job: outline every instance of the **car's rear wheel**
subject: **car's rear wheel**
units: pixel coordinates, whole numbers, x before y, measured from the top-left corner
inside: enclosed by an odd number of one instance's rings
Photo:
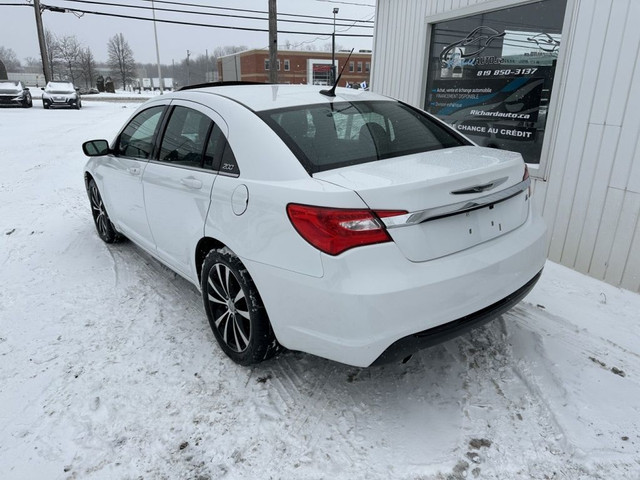
[[[102,240],[107,243],[114,243],[119,241],[123,238],[117,231],[110,220],[95,181],[90,178],[88,185],[88,193],[93,217],[97,232]]]
[[[256,287],[248,272],[237,256],[227,248],[211,250],[203,262],[201,285],[205,309],[213,332],[222,350],[235,362],[242,365],[249,365],[261,362],[275,355],[280,349],[272,329],[265,309]]]

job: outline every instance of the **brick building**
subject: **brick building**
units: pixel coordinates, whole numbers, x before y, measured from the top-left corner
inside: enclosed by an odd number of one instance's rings
[[[306,84],[327,85],[330,79],[331,59],[331,52],[279,50],[278,55],[278,82],[288,84]],[[217,63],[219,77],[221,81],[246,81],[267,83],[269,78],[269,51],[262,49],[254,49],[218,58]],[[361,51],[353,53],[342,75],[340,86],[364,82],[369,83],[371,64],[371,51]],[[347,60],[349,52],[336,52],[336,68],[338,74]]]

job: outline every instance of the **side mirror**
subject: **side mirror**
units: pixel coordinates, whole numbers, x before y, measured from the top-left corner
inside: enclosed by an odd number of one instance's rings
[[[24,87],[24,90],[29,91],[29,87]]]
[[[45,89],[44,87],[40,87],[40,88],[43,92]]]
[[[108,155],[110,152],[109,145],[106,140],[94,140],[83,143],[82,148],[85,155],[91,157]]]

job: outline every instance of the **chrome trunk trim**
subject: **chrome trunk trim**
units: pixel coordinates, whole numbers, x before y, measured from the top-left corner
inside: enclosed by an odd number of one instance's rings
[[[504,190],[474,199],[444,206],[427,209],[397,216],[382,218],[381,220],[388,229],[396,228],[419,224],[428,221],[472,211],[499,203],[518,195],[528,189],[531,182],[530,178],[527,179]]]
[[[509,177],[503,177],[492,181],[486,184],[478,185],[473,186],[458,190],[453,191],[449,192],[454,195],[468,194],[481,193],[485,191],[493,189],[507,181]]]

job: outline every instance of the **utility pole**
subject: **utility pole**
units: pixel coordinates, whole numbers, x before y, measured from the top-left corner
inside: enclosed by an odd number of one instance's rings
[[[330,84],[334,84],[336,77],[335,54],[335,46],[336,24],[336,16],[339,12],[339,8],[333,8],[333,23],[332,46],[332,52],[331,75],[331,80]]]
[[[277,13],[276,0],[269,0],[269,82],[275,85],[278,81],[277,64],[277,50],[278,46],[277,41]]]
[[[46,83],[52,80],[46,43],[45,41],[44,32],[41,14],[42,10],[41,9],[39,0],[34,0],[34,9],[37,27],[37,30],[42,61],[43,67],[43,71]]]
[[[189,85],[191,84],[190,77],[190,66],[189,62],[190,52],[188,49],[186,52],[187,56],[186,57],[187,75],[187,85]]]
[[[157,34],[156,22],[154,1],[152,0],[152,11],[154,32],[156,51],[157,63],[158,77],[159,81],[160,93],[162,95],[164,91],[163,80],[161,70],[160,60],[158,39]],[[152,91],[153,89],[153,80],[152,82]]]

